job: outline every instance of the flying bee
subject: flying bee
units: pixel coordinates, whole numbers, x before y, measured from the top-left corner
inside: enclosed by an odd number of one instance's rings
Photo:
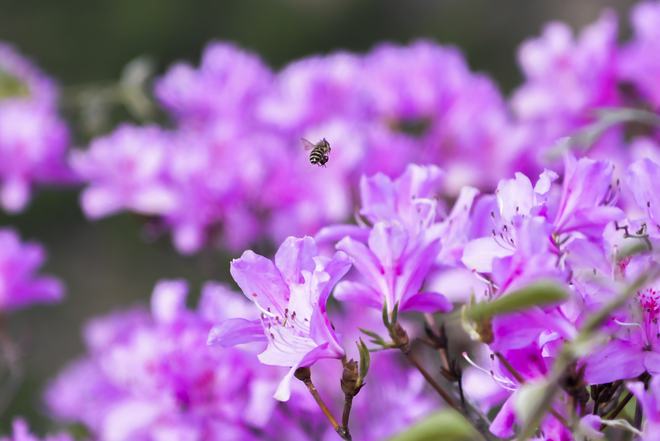
[[[309,157],[310,164],[316,164],[325,168],[325,164],[329,161],[329,153],[331,149],[329,142],[324,138],[322,140],[315,144],[304,138],[301,139],[305,150],[311,150]]]

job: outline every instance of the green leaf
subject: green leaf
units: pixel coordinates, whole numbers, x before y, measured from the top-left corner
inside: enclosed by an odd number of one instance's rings
[[[391,324],[387,307],[387,302],[385,302],[383,306],[382,313],[382,319],[384,324],[387,329],[391,329]]]
[[[368,349],[365,343],[360,339],[357,343],[358,348],[360,357],[359,370],[359,374],[360,378],[363,382],[367,375],[370,365],[370,354]]]
[[[441,411],[430,416],[416,424],[406,431],[391,438],[389,441],[472,441],[484,439],[461,414],[450,409]]]
[[[377,333],[363,328],[359,328],[360,332],[361,332],[370,337],[372,341],[372,343],[380,345],[384,345],[385,344],[385,340]]]
[[[547,281],[542,281],[528,286],[522,289],[514,291],[492,301],[478,303],[469,307],[466,312],[467,318],[474,321],[481,321],[499,315],[528,309],[532,307],[560,303],[568,298],[566,291],[559,285],[553,282]]]
[[[392,312],[391,324],[393,325],[397,323],[398,321],[398,317],[399,303],[397,302],[394,306],[394,308]]]
[[[646,253],[652,250],[652,246],[649,241],[648,237],[633,237],[634,242],[630,243],[626,243],[623,247],[622,246],[617,254],[617,260],[623,260],[628,258],[639,254]]]
[[[549,400],[545,390],[550,386],[545,382],[534,382],[525,384],[521,386],[514,400],[514,407],[517,416],[522,427],[537,427],[540,422],[538,419],[538,413],[544,414],[551,405],[551,400]],[[543,412],[537,412],[537,409],[543,409]]]

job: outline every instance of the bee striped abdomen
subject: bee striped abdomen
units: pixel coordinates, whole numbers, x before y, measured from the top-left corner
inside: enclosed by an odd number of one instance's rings
[[[316,144],[311,143],[311,142],[304,138],[302,138],[303,145],[307,150],[311,149],[310,153],[309,158],[310,163],[314,165],[325,166],[329,159],[329,153],[331,149],[330,145],[325,138]]]
[[[311,152],[309,158],[311,164],[317,164],[320,166],[322,166],[326,164],[328,160],[328,157],[323,148],[319,147],[315,147]]]

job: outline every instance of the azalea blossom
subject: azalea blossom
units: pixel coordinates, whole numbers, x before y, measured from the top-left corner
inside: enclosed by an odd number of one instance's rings
[[[150,311],[140,308],[117,312],[92,320],[84,330],[87,354],[67,366],[48,387],[45,398],[49,410],[62,421],[83,423],[96,439],[106,441],[153,440],[166,433],[181,439],[227,439],[231,440],[276,439],[268,435],[270,423],[282,419],[281,424],[290,424],[275,408],[271,397],[277,386],[278,371],[258,364],[251,352],[233,348],[218,350],[208,347],[205,343],[213,322],[244,313],[247,309],[244,299],[224,285],[213,283],[205,284],[197,311],[186,308],[187,284],[181,280],[163,280],[157,284],[152,295]],[[254,433],[261,431],[264,435],[258,438]]]
[[[391,180],[383,175],[378,175],[362,180],[361,190],[363,201],[362,216],[373,224],[365,241],[361,242],[359,233],[344,238],[337,243],[337,249],[349,255],[364,281],[344,281],[338,285],[335,295],[340,300],[353,301],[365,306],[381,309],[385,306],[389,312],[397,306],[399,310],[436,311],[448,311],[452,306],[441,293],[422,291],[424,281],[433,266],[441,248],[440,226],[436,224],[437,204],[433,194],[442,175],[437,167],[422,167],[411,165],[402,176],[395,180]]]
[[[66,164],[66,156],[69,139],[68,129],[57,113],[57,90],[54,82],[11,46],[0,41],[0,207],[9,212],[14,213],[22,211],[29,202],[32,187],[36,184],[59,184],[71,182],[73,178]]]
[[[341,358],[345,355],[327,315],[326,303],[334,285],[349,271],[350,263],[345,254],[338,252],[331,258],[320,256],[313,239],[309,237],[299,238],[290,237],[283,242],[272,261],[249,250],[231,263],[231,274],[247,298],[254,302],[260,313],[260,320],[237,319],[214,328],[210,336],[210,343],[221,343],[224,347],[249,341],[267,341],[267,347],[259,356],[259,360],[264,364],[291,368],[280,384],[275,394],[277,400],[288,401],[290,394],[290,383],[296,370],[301,367],[307,367],[324,358]]]

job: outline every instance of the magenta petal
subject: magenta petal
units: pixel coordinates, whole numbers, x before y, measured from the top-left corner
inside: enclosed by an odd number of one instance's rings
[[[660,165],[646,158],[635,162],[629,168],[627,179],[629,186],[633,193],[635,201],[639,207],[646,211],[649,218],[656,222],[660,223],[660,192],[657,191],[658,182],[660,182]]]
[[[334,244],[345,237],[350,237],[356,240],[364,242],[368,239],[369,229],[355,225],[345,224],[338,224],[325,227],[319,230],[317,234],[314,237],[317,244],[329,243]]]
[[[514,179],[502,180],[499,184],[496,191],[499,212],[506,222],[510,222],[515,215],[528,215],[535,203],[533,186],[528,177],[521,173],[516,173]]]
[[[438,255],[441,245],[440,240],[438,239],[431,242],[418,244],[418,249],[414,251],[412,255],[408,256],[403,265],[400,276],[395,279],[395,301],[401,304],[407,303],[410,297],[418,294],[426,278]]]
[[[514,252],[512,249],[506,248],[499,244],[491,237],[484,237],[468,242],[464,248],[462,259],[463,263],[468,269],[484,273],[488,273],[492,271],[494,259],[511,256]]]
[[[360,283],[348,281],[344,281],[337,284],[334,293],[334,297],[339,300],[345,302],[352,302],[360,305],[378,309],[382,308],[383,300],[382,296],[377,291],[366,285]]]
[[[17,307],[35,302],[46,303],[56,302],[62,299],[64,292],[64,286],[60,281],[53,277],[41,277],[14,290],[14,298],[11,298],[9,307]]]
[[[207,341],[208,346],[219,345],[223,347],[229,347],[241,344],[256,342],[266,342],[267,340],[265,336],[263,326],[259,320],[249,320],[237,318],[226,320],[213,327],[209,333]]]
[[[360,191],[362,202],[362,206],[361,213],[372,220],[381,220],[393,217],[394,212],[396,197],[394,185],[390,179],[382,173],[369,177],[362,177],[360,183]]]
[[[645,371],[643,349],[623,340],[613,340],[603,347],[597,350],[591,355],[587,357],[585,361],[587,365],[585,372],[585,378],[589,384],[601,384],[615,381],[621,379],[627,379],[636,377]]]
[[[276,400],[284,402],[289,401],[291,390],[291,382],[294,376],[296,370],[300,367],[305,367],[324,357],[319,355],[326,351],[327,345],[323,345],[314,349],[307,354],[305,356],[300,362],[293,366],[291,368],[280,382],[277,387],[275,394],[273,396]]]
[[[282,314],[287,304],[289,296],[289,288],[282,279],[280,272],[270,260],[249,250],[244,252],[241,258],[232,261],[230,269],[231,274],[234,279],[248,299],[253,300],[263,311],[269,308]]]
[[[654,376],[660,374],[660,353],[653,351],[649,351],[644,353],[644,366],[649,373]]]
[[[445,296],[439,293],[431,292],[423,292],[412,296],[402,304],[400,306],[399,311],[412,311],[433,313],[436,312],[448,312],[452,310],[453,306]]]
[[[382,275],[385,273],[378,263],[376,256],[363,244],[351,238],[346,237],[337,244],[337,249],[345,252],[350,256],[355,267],[367,280],[372,287],[380,287],[382,284]]]
[[[165,323],[174,321],[182,312],[186,311],[186,299],[188,291],[187,281],[182,280],[167,280],[158,282],[153,291],[151,299],[151,308],[154,319],[159,322]]]
[[[409,236],[405,228],[397,222],[390,223],[382,222],[378,222],[373,228],[368,240],[368,244],[370,249],[381,263],[384,266],[389,269],[397,265],[408,243]]]
[[[287,284],[294,283],[303,283],[302,271],[313,271],[315,267],[313,257],[318,254],[314,240],[310,237],[299,238],[293,237],[288,237],[280,246],[274,258],[275,264]]]
[[[317,358],[311,361],[310,364],[317,359],[324,358],[342,358],[345,354],[329,319],[326,314],[317,309],[313,313],[310,325],[310,336],[319,346],[315,349]],[[307,359],[309,354],[304,357]],[[307,365],[303,363],[302,366]]]
[[[320,283],[318,288],[320,289],[318,304],[325,310],[325,306],[330,293],[340,279],[344,277],[351,267],[351,263],[348,256],[344,252],[338,251],[329,262],[325,264],[323,271],[329,275],[329,280]]]
[[[492,422],[489,428],[492,434],[502,438],[508,438],[514,435],[513,427],[517,419],[514,409],[515,394],[512,394],[505,402],[500,410]]]
[[[124,202],[114,189],[100,186],[93,186],[84,190],[81,195],[81,205],[86,216],[91,219],[98,219],[115,213],[123,208],[123,202]]]

